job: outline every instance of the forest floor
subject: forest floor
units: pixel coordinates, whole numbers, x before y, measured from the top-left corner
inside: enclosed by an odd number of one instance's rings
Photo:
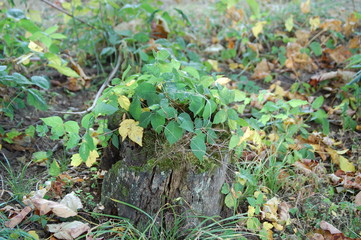
[[[174,8],[181,9],[193,24],[180,33],[211,73],[227,78],[228,88],[236,88],[249,93],[254,107],[258,107],[256,100],[262,90],[272,93],[274,103],[299,99],[313,104],[316,99],[321,99],[318,114],[297,116],[296,121],[308,121],[307,138],[301,134],[290,136],[303,144],[298,147],[289,145],[287,151],[302,151],[302,147],[311,146],[312,153],[282,167],[282,172],[277,174],[277,187],[269,187],[267,172],[257,179],[260,186],[267,185],[268,190],[256,189],[247,198],[256,198],[261,193],[266,196],[264,201],[256,205],[242,198],[245,207],[234,208],[235,213],[246,214],[260,223],[257,227],[245,222],[239,224],[242,231],[251,232],[264,239],[361,239],[361,129],[360,82],[349,88],[345,87],[357,71],[346,67],[348,58],[360,53],[361,36],[360,21],[352,17],[352,12],[361,12],[361,0],[349,1],[318,1],[317,8],[305,13],[300,12],[300,4],[288,4],[283,1],[259,1],[269,24],[260,29],[261,38],[253,36],[252,30],[244,31],[245,25],[256,26],[257,22],[250,19],[241,6],[229,8],[223,11],[218,10],[216,3],[225,1],[164,0],[160,8],[175,15]],[[23,204],[16,197],[27,196],[48,180],[52,180],[48,198],[57,201],[69,192],[75,192],[83,203],[84,211],[79,213],[79,219],[86,219],[90,224],[99,225],[115,220],[109,216],[93,217],[90,212],[102,212],[100,201],[101,183],[105,173],[95,166],[89,168],[83,165],[79,167],[70,166],[70,159],[78,150],[65,150],[62,141],[54,141],[45,136],[30,135],[24,132],[31,126],[42,125],[41,118],[58,115],[69,121],[81,122],[82,115],[59,113],[66,111],[83,111],[92,105],[95,95],[112,68],[109,57],[103,64],[103,71],[96,66],[94,56],[84,60],[83,71],[93,79],[85,88],[74,89],[69,78],[43,65],[30,74],[46,75],[52,84],[45,97],[49,106],[46,112],[29,107],[17,111],[11,121],[0,112],[0,127],[7,133],[16,131],[20,133],[9,141],[4,140],[6,135],[0,135],[1,154],[0,159],[0,211],[6,217],[19,215]],[[58,239],[44,228],[45,223],[59,223],[57,218],[35,212],[33,216],[13,226],[34,236],[13,235],[6,225],[12,218],[1,220],[8,238],[4,238],[0,229],[0,239]],[[35,10],[40,11],[41,23],[46,28],[63,21],[63,15],[42,1],[32,0],[19,6],[28,12]],[[240,160],[250,168],[258,164],[259,156],[271,152],[269,143],[262,143],[262,147],[249,148],[241,155]],[[266,212],[266,205],[271,208],[270,212],[275,214],[274,219],[252,213],[248,210],[254,208]],[[56,177],[48,175],[54,159],[60,164],[61,173]],[[51,151],[51,159],[34,159],[34,153]],[[281,217],[283,202],[288,205],[287,219]],[[120,239],[125,230],[114,224],[117,235],[116,239]],[[0,84],[0,97],[17,95],[13,90],[3,93]],[[310,20],[320,16],[321,20],[317,26],[310,26]],[[175,41],[177,35],[169,29],[169,41]],[[75,47],[69,45],[69,51],[78,56]],[[256,166],[250,173],[254,174],[259,170]],[[255,139],[245,139],[254,145]],[[292,14],[293,20],[285,24]],[[87,237],[86,239],[108,239]],[[293,48],[290,43],[299,44]],[[60,28],[66,30],[66,24]],[[271,202],[276,197],[277,203]]]

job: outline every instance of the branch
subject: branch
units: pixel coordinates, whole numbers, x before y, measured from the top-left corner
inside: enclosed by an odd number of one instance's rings
[[[116,66],[115,66],[105,82],[102,85],[98,91],[94,99],[92,106],[83,111],[79,112],[66,112],[52,111],[54,112],[64,114],[81,114],[79,115],[85,114],[93,110],[94,109],[99,98],[106,87],[109,83],[114,77],[116,73],[119,69],[121,62],[121,53],[119,50],[118,60],[117,58]]]
[[[87,25],[93,29],[95,29],[95,27],[81,19],[77,17],[75,17],[75,16],[64,9],[59,7],[56,5],[52,3],[47,0],[39,0],[41,1],[55,9],[75,19]]]

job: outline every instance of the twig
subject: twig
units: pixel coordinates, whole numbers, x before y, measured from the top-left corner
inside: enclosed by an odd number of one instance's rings
[[[56,5],[52,3],[47,0],[39,0],[41,1],[55,9],[75,19],[87,25],[93,29],[95,29],[95,27],[81,19],[77,17],[75,17],[75,16],[64,9],[59,7]]]
[[[85,114],[91,111],[95,108],[97,101],[106,87],[113,78],[120,66],[121,62],[121,52],[119,51],[118,59],[117,60],[116,65],[110,74],[107,79],[102,85],[98,91],[94,99],[92,106],[83,111],[79,112],[70,112],[52,111],[54,112],[64,114],[81,114],[79,115]]]

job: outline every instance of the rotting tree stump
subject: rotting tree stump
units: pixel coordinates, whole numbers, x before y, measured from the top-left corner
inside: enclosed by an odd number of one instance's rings
[[[221,188],[226,180],[227,171],[229,162],[228,154],[216,165],[204,172],[199,172],[189,159],[189,156],[195,158],[189,149],[178,150],[185,147],[181,142],[168,149],[155,144],[156,141],[151,140],[143,142],[143,147],[140,147],[128,141],[124,141],[118,149],[112,146],[106,149],[102,162],[103,168],[110,169],[104,178],[102,186],[102,202],[107,212],[108,213],[131,219],[136,224],[149,220],[145,215],[135,209],[120,203],[116,202],[110,199],[115,199],[125,202],[143,210],[153,216],[158,212],[161,207],[168,203],[175,205],[173,200],[178,199],[176,212],[184,217],[189,216],[220,216],[222,213],[224,198],[221,192]],[[192,217],[185,220],[186,227],[191,227],[200,223],[199,219]],[[169,159],[165,158],[159,162],[159,156],[167,156],[167,154],[173,155]],[[172,220],[166,219],[167,222]],[[145,135],[145,138],[150,137]]]

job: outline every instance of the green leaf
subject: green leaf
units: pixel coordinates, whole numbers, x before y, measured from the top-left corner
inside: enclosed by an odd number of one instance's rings
[[[206,153],[205,135],[206,134],[200,133],[198,134],[192,138],[190,146],[194,155],[200,160],[202,161],[203,159],[203,157]]]
[[[200,76],[198,71],[193,67],[188,66],[186,67],[182,70],[188,73],[192,76],[197,79],[200,79]]]
[[[312,105],[311,105],[313,109],[319,109],[322,105],[324,101],[324,97],[322,96],[317,97],[313,102]]]
[[[66,132],[70,133],[74,133],[78,134],[79,132],[80,127],[79,126],[77,122],[75,121],[68,121],[64,123],[64,127]]]
[[[81,158],[84,162],[88,159],[90,152],[90,150],[87,143],[86,142],[82,142],[82,143],[79,149],[79,153]]]
[[[141,113],[139,120],[139,126],[144,128],[148,128],[147,127],[149,124],[154,114],[151,112],[145,112]]]
[[[215,124],[224,123],[227,119],[228,116],[226,110],[224,109],[220,110],[216,113],[216,114],[214,118],[214,119],[213,123]]]
[[[24,76],[18,73],[14,73],[13,75],[12,73],[12,77],[11,79],[16,83],[20,85],[29,85],[34,84],[30,81]]]
[[[56,116],[51,116],[53,117],[41,118],[41,119],[44,123],[52,128],[51,131],[54,136],[55,134],[55,137],[60,137],[64,135],[65,133],[65,131],[63,121],[60,117]]]
[[[261,115],[263,116],[259,119],[259,123],[260,121],[263,125],[267,125],[265,124],[271,119],[271,115],[267,115],[269,114],[265,115]]]
[[[166,50],[161,50],[162,51],[158,51],[156,54],[156,59],[161,61],[165,61],[170,55],[170,53]]]
[[[308,104],[308,102],[304,100],[297,99],[293,99],[289,101],[288,100],[288,104],[292,107],[297,107]]]
[[[240,140],[240,137],[237,135],[232,135],[232,136],[229,143],[229,148],[230,150],[236,147],[238,144]]]
[[[93,111],[95,115],[110,115],[114,113],[118,110],[118,108],[104,102],[98,102]]]
[[[246,225],[247,225],[247,229],[252,230],[259,230],[261,226],[261,224],[259,220],[257,219],[259,218],[252,217],[250,218],[248,218]]]
[[[322,48],[320,44],[321,43],[316,42],[312,42],[310,45],[310,47],[313,53],[317,56],[321,56],[322,54]]]
[[[55,159],[54,159],[51,165],[50,164],[49,174],[54,177],[58,176],[61,172],[60,166],[59,165]]]
[[[26,30],[27,31],[33,34],[36,32],[40,32],[41,30],[36,24],[31,21],[27,19],[23,19],[19,21],[19,26],[20,26]]]
[[[27,89],[28,94],[27,97],[27,103],[32,106],[36,107],[38,109],[43,111],[47,110],[48,106],[38,90],[34,89]]]
[[[50,35],[51,34],[55,32],[56,32],[59,27],[57,25],[53,25],[55,26],[52,26],[48,28],[44,31],[45,33]]]
[[[224,200],[227,207],[232,209],[233,208],[236,206],[236,201],[237,201],[235,197],[231,194],[233,193],[230,193],[226,195],[225,200]]]
[[[135,120],[139,120],[141,113],[142,115],[142,110],[140,100],[137,98],[133,98],[131,103],[129,107],[129,112]]]
[[[164,132],[164,133],[169,143],[172,144],[176,143],[183,135],[183,129],[179,127],[179,124],[173,120],[168,123],[169,124],[165,127]]]
[[[199,114],[203,108],[204,106],[204,101],[206,101],[202,98],[204,97],[198,96],[192,96],[190,97],[191,101],[189,108],[194,114],[195,116]]]
[[[41,76],[32,76],[31,79],[32,82],[37,86],[46,90],[49,89],[50,85],[49,81],[43,77]]]
[[[89,113],[87,114],[82,118],[81,122],[81,126],[87,129],[90,127],[91,120],[95,118],[94,117],[93,113]]]
[[[224,183],[222,186],[221,191],[222,194],[228,194],[230,192],[230,188],[228,183]]]
[[[65,141],[64,145],[66,146],[66,150],[72,149],[73,148],[77,146],[81,138],[80,137],[77,133],[70,132],[68,136],[69,136],[68,140],[66,141]]]
[[[211,114],[216,110],[217,106],[217,104],[212,100],[208,100],[206,103],[206,104],[203,111],[202,117],[205,119],[206,119],[210,118]]]
[[[157,113],[153,116],[155,117],[152,117],[151,122],[152,128],[158,133],[160,133],[163,129],[163,127],[165,123],[165,118]]]
[[[194,125],[192,120],[188,113],[181,113],[177,118],[180,123],[180,127],[185,130],[190,132],[194,132]]]
[[[50,37],[53,39],[66,39],[67,37],[68,36],[58,33],[53,33],[55,34],[51,34]]]
[[[54,68],[60,73],[66,76],[71,77],[76,77],[76,78],[80,77],[75,71],[68,67],[60,65],[57,65],[53,63],[48,64],[49,67],[53,67]]]

